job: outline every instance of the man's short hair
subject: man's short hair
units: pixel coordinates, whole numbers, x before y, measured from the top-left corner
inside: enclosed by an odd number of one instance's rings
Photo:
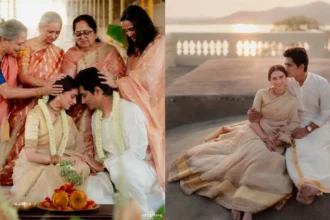
[[[105,81],[105,80],[99,78],[100,75],[102,75],[95,67],[92,67],[82,70],[77,74],[76,79],[78,86],[82,86],[84,89],[85,90],[91,92],[93,95],[95,91],[95,87],[99,87],[104,93],[104,95],[111,96],[113,95],[113,91],[115,91],[118,89],[111,88],[109,85],[101,83]]]
[[[304,64],[304,71],[307,72],[308,68],[309,59],[306,51],[305,48],[301,47],[295,47],[285,50],[283,56],[287,58],[291,58],[293,61],[297,66],[298,67],[302,64]]]

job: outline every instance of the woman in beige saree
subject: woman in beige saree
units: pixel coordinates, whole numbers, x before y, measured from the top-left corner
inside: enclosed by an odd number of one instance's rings
[[[165,38],[159,34],[147,13],[140,7],[135,5],[131,5],[125,9],[121,17],[121,25],[126,34],[128,43],[127,53],[128,57],[126,75],[122,77],[115,77],[110,78],[104,77],[107,81],[108,85],[114,87],[118,87],[121,97],[138,105],[144,113],[148,120],[147,126],[149,145],[149,149],[151,152],[153,162],[156,170],[159,183],[165,191]]]
[[[89,15],[81,15],[73,20],[73,30],[76,46],[71,48],[65,53],[61,71],[72,76],[74,79],[79,71],[91,67],[95,67],[103,73],[111,72],[113,74],[117,76],[125,74],[125,64],[120,54],[114,46],[101,42],[97,37],[97,26],[94,18]],[[72,116],[80,131],[84,132],[84,140],[88,148],[93,149],[93,140],[91,132],[91,113],[85,105],[77,104],[70,115]]]
[[[81,158],[86,149],[82,139],[71,117],[64,112],[76,103],[76,97],[78,94],[78,90],[73,79],[69,76],[55,83],[63,85],[64,92],[60,95],[56,97],[50,96],[49,103],[45,105],[44,101],[39,100],[37,106],[28,113],[25,129],[25,146],[19,155],[14,168],[13,179],[14,184],[12,192],[17,200],[33,202],[41,202],[46,196],[51,197],[55,189],[67,182],[66,178],[60,175],[60,167],[58,163],[64,160],[72,161],[76,172],[82,176],[82,185],[78,185],[77,188],[85,189],[85,179],[89,176],[90,168],[85,162],[82,162]]]
[[[284,148],[291,145],[291,133],[299,124],[297,101],[286,89],[287,74],[283,66],[277,65],[270,68],[268,77],[274,88],[258,90],[252,106],[262,114],[261,122],[250,123],[246,121],[234,125],[221,127],[218,131],[206,138],[206,142],[189,150],[172,164],[169,173],[169,182],[181,180],[181,189],[188,195],[195,193],[213,199],[225,208],[232,209],[232,217],[236,220],[241,219],[241,212],[244,212],[243,220],[252,219],[252,214],[259,212],[275,205],[280,208],[291,195],[292,187],[291,181],[286,170],[285,161],[283,154]]]
[[[36,88],[52,84],[63,76],[59,74],[64,54],[64,50],[56,46],[53,43],[58,37],[60,33],[62,25],[62,19],[56,12],[45,12],[40,20],[39,27],[40,35],[26,41],[24,50],[18,55],[18,78],[21,86],[29,88],[34,87]],[[6,165],[3,169],[0,174],[1,179],[0,184],[12,185],[12,174],[14,165],[18,155],[24,145],[24,127],[27,114],[37,103],[38,98],[36,97],[26,99],[15,99],[12,104],[12,110],[9,119],[8,119],[11,131],[17,131],[18,133],[14,135],[11,135],[11,142],[14,146],[10,146],[11,150],[6,160]]]

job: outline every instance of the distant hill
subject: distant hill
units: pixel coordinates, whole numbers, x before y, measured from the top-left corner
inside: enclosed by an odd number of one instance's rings
[[[312,17],[324,25],[330,25],[330,4],[320,1],[304,5],[292,7],[279,7],[275,8],[265,11],[243,11],[237,12],[225,17],[209,19],[184,19],[180,20],[176,19],[167,19],[166,22],[168,24],[236,24],[240,23],[245,24],[272,24],[275,22],[294,16],[301,16]]]

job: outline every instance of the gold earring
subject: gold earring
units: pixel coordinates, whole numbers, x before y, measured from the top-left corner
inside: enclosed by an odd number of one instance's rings
[[[271,85],[271,88],[274,89],[276,87],[273,85]]]

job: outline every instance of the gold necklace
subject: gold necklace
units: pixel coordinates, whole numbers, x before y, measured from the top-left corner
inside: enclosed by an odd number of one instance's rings
[[[57,118],[60,113],[61,112],[56,110],[49,104],[47,105],[49,109],[53,112],[54,116]]]
[[[98,68],[98,62],[99,52],[100,51],[96,50],[95,65],[96,68]],[[84,52],[84,56],[82,58],[86,69],[88,67],[86,59],[87,54],[88,53]]]

